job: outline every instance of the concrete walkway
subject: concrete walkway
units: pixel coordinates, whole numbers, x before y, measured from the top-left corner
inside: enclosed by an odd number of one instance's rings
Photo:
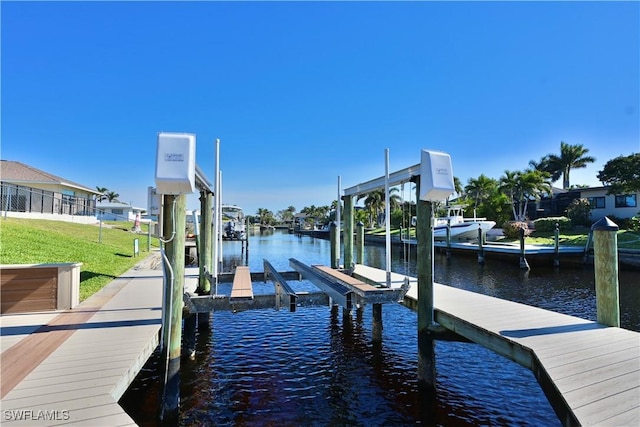
[[[65,425],[88,426],[132,426],[137,425],[117,403],[158,344],[161,324],[161,307],[163,280],[159,253],[155,252],[74,309],[63,312],[8,315],[0,316],[1,336],[0,345],[2,352],[0,356],[1,374],[1,401],[0,424],[10,426],[44,426]]]

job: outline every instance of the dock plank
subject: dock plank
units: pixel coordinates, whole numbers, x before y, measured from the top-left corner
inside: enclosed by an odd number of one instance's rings
[[[237,266],[234,277],[230,296],[230,300],[238,302],[242,301],[253,300],[254,297],[250,272],[248,266]]]
[[[640,425],[640,333],[601,325],[596,322],[434,283],[434,307],[436,319],[443,318],[465,327],[455,331],[472,340],[481,338],[481,343],[496,352],[523,364],[533,363],[528,367],[545,373],[555,387],[543,388],[552,405],[562,405],[583,425],[606,425],[635,426]],[[385,271],[356,264],[353,275],[377,282],[385,282]],[[417,299],[417,279],[410,278],[411,287],[405,298],[405,305],[415,308]],[[404,276],[392,272],[392,281],[404,280]],[[523,357],[522,352],[530,353],[530,357]],[[515,352],[513,345],[519,346]]]
[[[15,384],[5,383],[4,374],[2,380],[3,391],[2,404],[3,411],[33,410],[39,408],[68,412],[64,419],[47,420],[47,425],[134,426],[134,422],[117,403],[119,399],[157,346],[160,327],[163,280],[161,270],[145,266],[148,261],[143,261],[75,309],[58,315],[36,330],[30,325],[30,334],[22,336],[20,328],[15,330],[22,339],[5,347],[3,338],[2,364],[4,369],[5,361],[25,365],[23,377]],[[33,421],[3,419],[3,425],[34,425]],[[19,320],[7,318],[6,324],[19,325]],[[45,339],[46,347],[38,346]]]

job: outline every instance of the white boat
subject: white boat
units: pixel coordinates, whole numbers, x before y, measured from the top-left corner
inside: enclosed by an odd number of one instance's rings
[[[484,235],[497,224],[493,221],[489,221],[484,218],[471,217],[467,218],[463,217],[464,207],[459,205],[452,205],[447,207],[447,216],[435,218],[433,236],[435,240],[446,240],[447,234],[447,227],[450,226],[450,235],[452,240],[466,240],[477,239],[478,235],[478,229],[481,228]],[[415,216],[412,219],[412,225],[415,226]]]
[[[222,215],[222,235],[224,239],[243,240],[246,238],[245,221],[245,216],[242,208],[235,205],[222,205],[221,207]]]

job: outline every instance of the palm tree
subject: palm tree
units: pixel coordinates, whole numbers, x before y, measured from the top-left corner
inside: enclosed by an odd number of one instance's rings
[[[107,191],[104,195],[109,202],[119,201],[118,200],[119,194],[114,192],[115,191]]]
[[[569,189],[570,185],[570,170],[586,167],[588,163],[592,163],[596,160],[594,157],[585,155],[590,151],[585,148],[581,144],[571,145],[561,141],[560,154],[559,156],[552,154],[545,156],[548,160],[550,170],[546,170],[550,172],[553,178],[557,172],[561,172],[563,179],[563,189]]]
[[[377,223],[377,220],[385,208],[385,194],[384,189],[379,189],[366,194],[358,195],[357,201],[365,197],[364,204],[369,213],[369,223],[372,227],[375,219]],[[396,186],[389,189],[389,201],[391,209],[396,209],[400,207],[402,201],[399,195],[394,193],[400,192]]]
[[[504,175],[500,179],[500,190],[509,196],[512,202],[512,210],[513,216],[516,221],[525,221],[527,210],[529,201],[539,200],[542,193],[551,191],[551,186],[548,180],[550,175],[546,172],[533,169],[522,172],[518,171],[513,172],[506,170]]]
[[[98,197],[98,202],[101,202],[107,199],[106,193],[109,191],[106,187],[100,187],[96,186],[96,190],[100,193],[101,193]]]
[[[482,174],[476,179],[470,178],[467,184],[464,189],[465,194],[469,197],[473,197],[475,201],[474,208],[478,209],[477,208],[479,204],[488,198],[491,194],[497,183],[494,179],[488,177]]]

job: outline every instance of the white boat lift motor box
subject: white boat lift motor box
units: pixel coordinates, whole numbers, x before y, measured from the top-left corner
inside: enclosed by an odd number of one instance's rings
[[[195,192],[195,135],[186,133],[159,133],[157,144],[156,172],[155,176],[156,190],[158,194],[176,195],[181,194],[189,194]]]
[[[420,180],[420,200],[427,201],[444,201],[455,192],[454,182],[450,155],[442,152],[426,150],[422,150],[421,155]]]

